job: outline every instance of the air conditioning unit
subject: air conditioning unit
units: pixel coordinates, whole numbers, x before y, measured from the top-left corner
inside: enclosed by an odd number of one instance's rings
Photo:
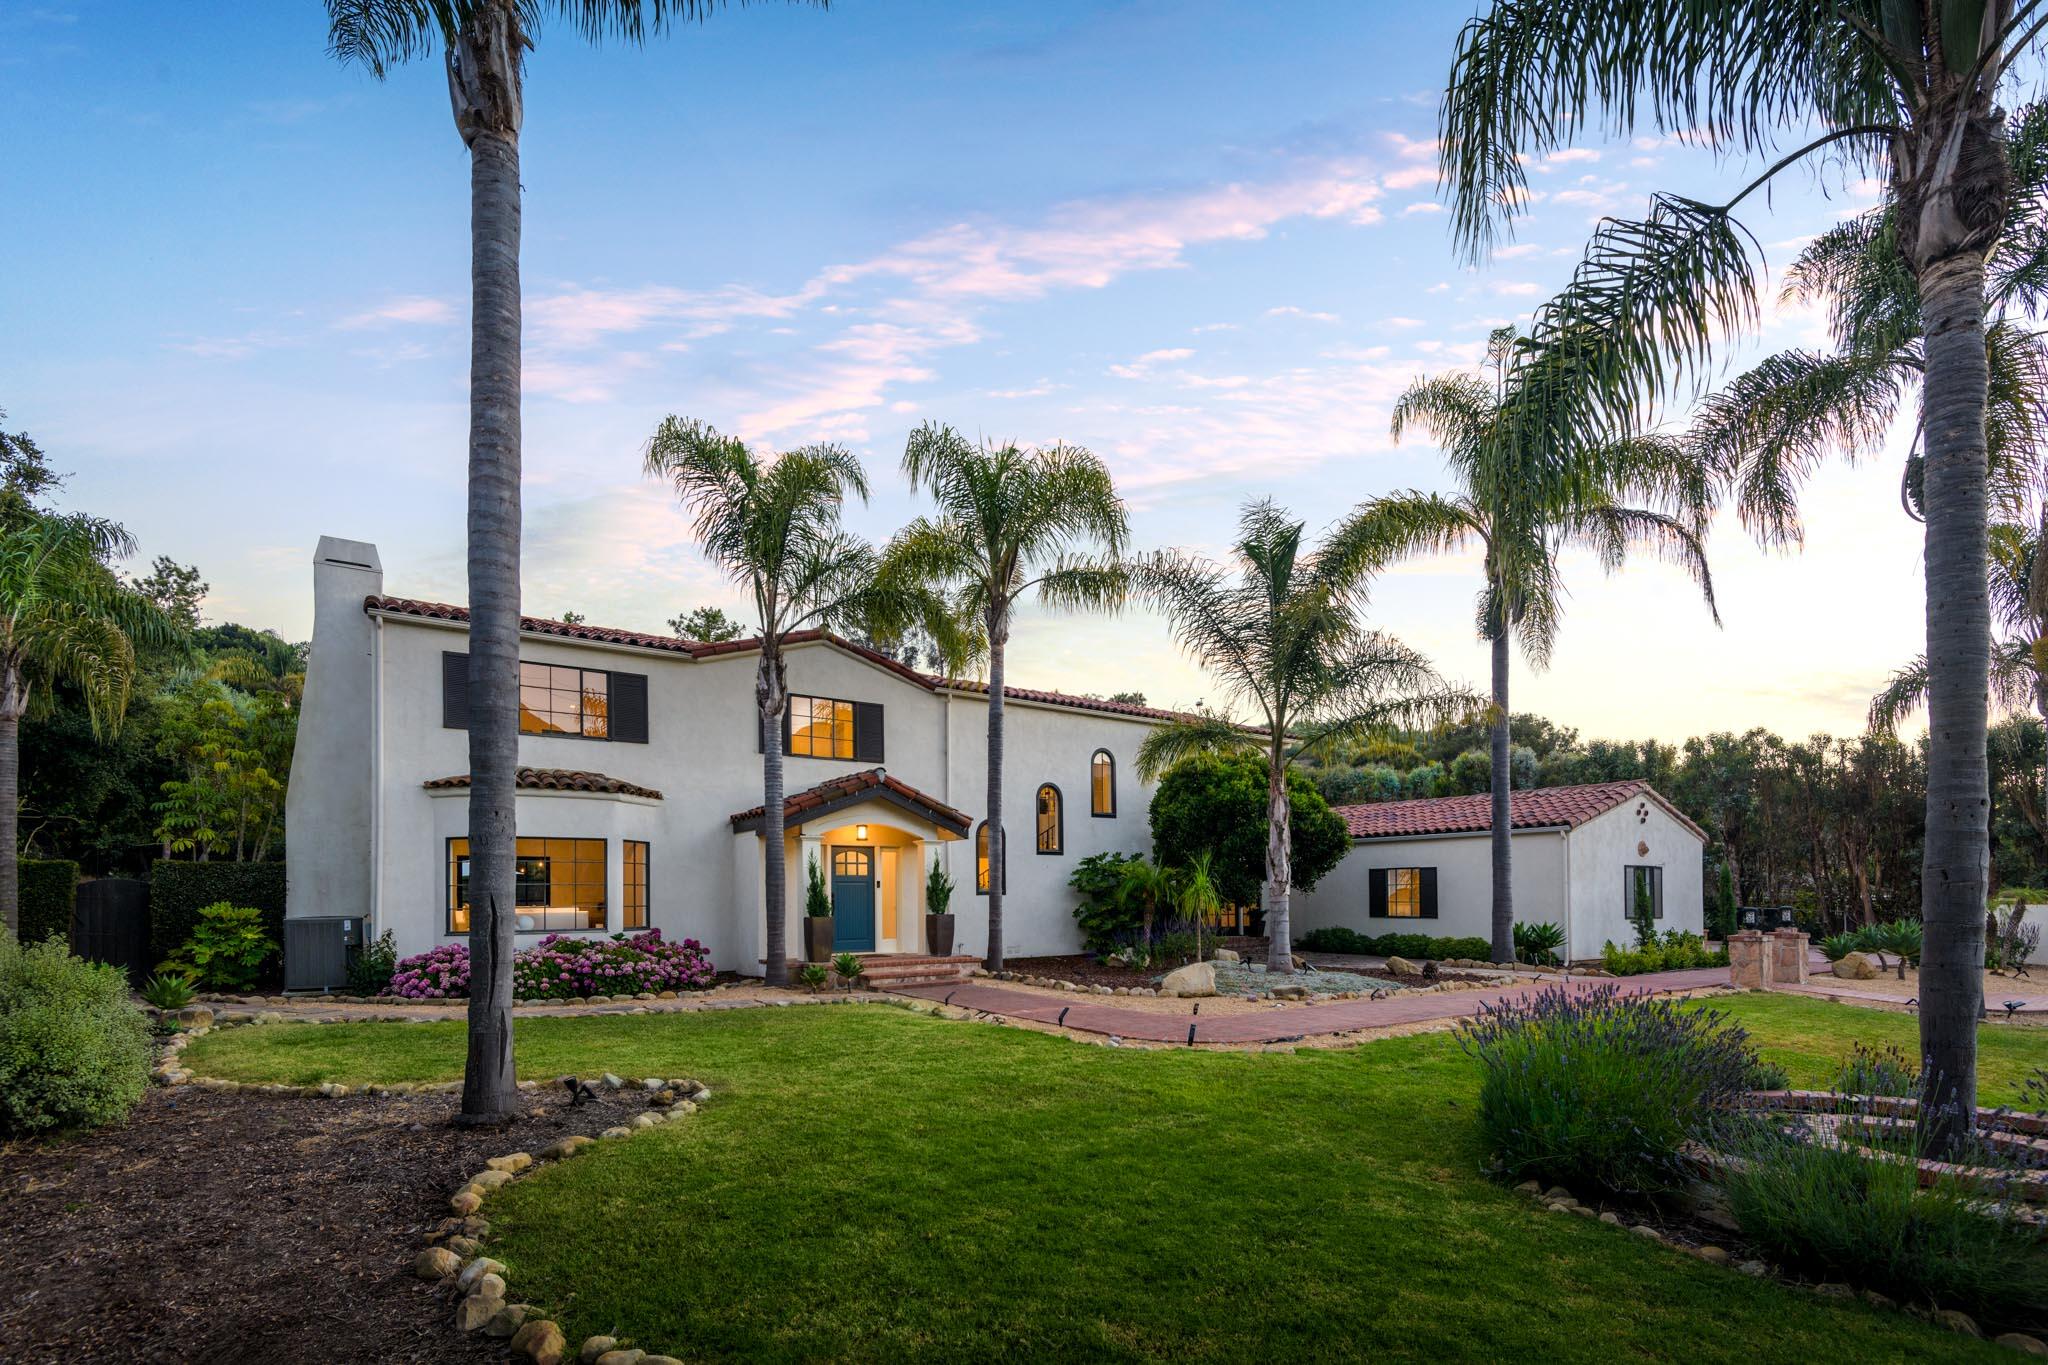
[[[287,991],[309,990],[330,991],[348,986],[348,967],[366,941],[367,923],[363,917],[303,917],[284,920],[284,984]]]

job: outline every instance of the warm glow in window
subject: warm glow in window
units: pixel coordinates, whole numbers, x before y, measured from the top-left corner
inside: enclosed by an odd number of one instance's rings
[[[519,727],[522,733],[576,735],[593,738],[608,737],[608,710],[609,676],[606,672],[528,662],[520,664]]]
[[[1392,868],[1387,871],[1387,916],[1392,917],[1422,917],[1422,871],[1418,868]]]
[[[649,902],[650,846],[646,841],[628,841],[623,843],[623,911],[622,928],[631,930],[648,928]]]
[[[987,894],[990,886],[990,863],[988,826],[985,821],[976,832],[976,890],[978,894]]]
[[[1062,852],[1062,817],[1060,793],[1054,785],[1046,784],[1038,789],[1036,801],[1036,826],[1037,852],[1047,854],[1056,854]]]
[[[1115,792],[1115,765],[1113,757],[1106,751],[1097,750],[1091,761],[1091,813],[1095,816],[1112,816],[1116,813]]]
[[[599,839],[521,838],[516,841],[515,928],[520,934],[606,928],[606,841]],[[448,846],[449,933],[469,933],[471,863],[468,839],[450,839]]]
[[[854,758],[854,708],[852,702],[806,696],[792,696],[789,700],[789,745],[787,751],[790,755],[843,759]]]

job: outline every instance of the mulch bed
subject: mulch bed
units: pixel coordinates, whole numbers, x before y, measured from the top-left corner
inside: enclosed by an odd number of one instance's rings
[[[490,1156],[538,1148],[566,1134],[594,1134],[645,1109],[645,1097],[626,1091],[571,1110],[559,1087],[527,1093],[528,1115],[504,1129],[458,1129],[450,1123],[459,1099],[450,1095],[311,1099],[180,1087],[152,1090],[128,1123],[91,1134],[0,1145],[0,1354],[9,1362],[105,1361],[166,1362],[503,1362],[504,1343],[460,1335],[448,1292],[411,1274],[411,1262],[447,1209],[448,1196]]]
[[[1101,962],[1086,954],[1006,958],[1006,969],[1017,973],[1069,981],[1082,986],[1097,985],[1135,987],[1156,987],[1164,973],[1182,964],[1174,963],[1162,968],[1138,970]],[[1262,962],[1268,945],[1265,938],[1226,938],[1216,941],[1215,946],[1237,951],[1245,962]],[[1346,971],[1369,979],[1400,983],[1411,986],[1433,984],[1439,978],[1428,978],[1418,973],[1396,974],[1380,969],[1365,970],[1346,967],[1328,969]],[[1212,950],[1205,940],[1205,953]]]

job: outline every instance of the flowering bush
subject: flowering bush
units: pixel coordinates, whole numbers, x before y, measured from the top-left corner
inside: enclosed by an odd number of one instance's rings
[[[694,939],[666,943],[657,928],[630,936],[620,934],[606,939],[570,938],[552,934],[513,956],[514,996],[521,999],[566,999],[598,995],[630,995],[645,991],[708,989],[716,973],[707,951]],[[409,999],[460,998],[469,994],[470,962],[467,944],[450,943],[399,962],[390,982],[389,993]]]

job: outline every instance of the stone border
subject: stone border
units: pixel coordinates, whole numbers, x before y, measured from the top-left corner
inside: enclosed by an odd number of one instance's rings
[[[1786,1285],[1832,1300],[1862,1299],[1877,1308],[1900,1309],[1896,1301],[1874,1290],[1857,1291],[1842,1283],[1811,1284],[1790,1278],[1760,1259],[1738,1261],[1723,1247],[1706,1243],[1696,1247],[1677,1242],[1647,1223],[1627,1224],[1619,1213],[1583,1204],[1564,1187],[1555,1185],[1546,1190],[1539,1181],[1530,1179],[1513,1188],[1550,1213],[1573,1214],[1619,1228],[1626,1227],[1630,1233],[1713,1265],[1727,1267],[1752,1278],[1773,1278]],[[1971,1316],[1954,1309],[1923,1310],[1910,1305],[1902,1310],[1960,1335],[1983,1339],[1983,1332]],[[2009,1332],[1995,1337],[1994,1343],[2029,1355],[2048,1355],[2048,1344],[2028,1334]],[[1734,1229],[1732,1219],[1724,1212],[1705,1220]],[[1718,1206],[1695,1197],[1695,1203],[1705,1203],[1710,1210]]]
[[[1149,987],[1112,987],[1096,983],[1079,983],[1059,978],[1004,971],[976,974],[992,980],[1081,994],[1154,998],[1179,998],[1176,993]],[[1291,1001],[1297,1003],[1323,1003],[1371,998],[1372,990],[1355,990],[1314,994],[1303,987],[1291,985],[1279,977],[1281,984],[1269,990],[1227,997],[1257,1001]],[[1433,984],[1418,986],[1390,982],[1387,990],[1416,995],[1484,989],[1497,989],[1510,985],[1527,984],[1516,980],[1483,979],[1476,977],[1448,977]],[[1360,974],[1348,968],[1335,968],[1330,971]]]
[[[456,1329],[507,1340],[512,1359],[536,1365],[563,1365],[573,1359],[593,1365],[683,1365],[677,1358],[618,1347],[615,1337],[588,1337],[573,1358],[559,1325],[536,1315],[531,1305],[507,1301],[507,1267],[482,1253],[490,1225],[481,1216],[487,1197],[549,1163],[563,1162],[602,1142],[618,1140],[693,1116],[712,1096],[710,1088],[693,1079],[625,1078],[608,1073],[583,1084],[615,1091],[632,1088],[649,1092],[650,1109],[593,1137],[578,1135],[563,1137],[534,1152],[519,1151],[487,1159],[485,1166],[449,1197],[450,1217],[442,1219],[412,1263],[413,1275],[454,1288],[460,1296],[455,1311]]]

